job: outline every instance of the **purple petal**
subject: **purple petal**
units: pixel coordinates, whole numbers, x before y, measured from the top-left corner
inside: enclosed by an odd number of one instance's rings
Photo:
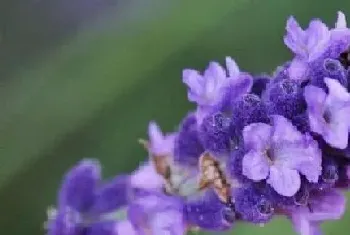
[[[320,192],[312,197],[310,199],[310,207],[312,212],[307,213],[307,217],[309,221],[316,221],[337,220],[341,218],[345,212],[346,208],[346,199],[344,195],[340,191],[334,190],[330,190],[328,191]]]
[[[189,101],[194,102],[198,102],[201,95],[204,91],[204,84],[205,82],[203,78],[199,73],[198,71],[190,69],[187,69],[183,70],[183,76],[182,74],[183,79],[183,83],[185,83],[188,87],[189,91],[188,92],[188,97]]]
[[[304,92],[304,96],[307,103],[309,112],[310,112],[314,115],[318,114],[319,113],[323,113],[324,111],[324,107],[327,96],[327,94],[322,90],[324,89],[315,86],[309,85],[310,86],[306,86]]]
[[[336,220],[340,219],[343,215],[345,211],[346,207],[346,199],[343,194],[336,190],[329,190],[327,191],[321,191],[311,194],[308,207],[297,207],[292,211],[290,216],[294,225],[295,230],[299,232],[302,235],[321,235],[320,227],[320,223],[324,221],[332,220]]]
[[[193,226],[198,227],[202,230],[211,231],[222,231],[230,229],[235,221],[235,212],[233,208],[228,207],[219,200],[216,194],[211,190],[207,190],[201,197],[195,198],[191,198],[191,200],[186,200],[183,211],[184,213],[185,220],[189,225]]]
[[[299,57],[307,62],[310,62],[318,58],[327,48],[330,38],[330,33],[326,25],[319,20],[315,20],[311,21],[308,28],[304,31],[293,17],[290,17],[287,22],[287,26],[286,27],[287,33],[284,39],[285,44]]]
[[[100,166],[98,162],[94,160],[84,160],[79,163],[67,173],[64,179],[59,195],[59,206],[67,206],[72,208],[80,212],[83,212],[89,209],[89,208],[93,203],[95,194],[95,190],[99,181],[101,176],[100,171]]]
[[[248,93],[251,89],[253,85],[253,77],[249,74],[245,73],[241,73],[239,76],[233,79],[229,79],[228,89],[230,89],[229,92],[227,92],[232,100],[235,100],[239,98],[243,95]]]
[[[331,34],[328,28],[324,23],[319,20],[314,20],[310,22],[309,27],[306,32],[307,32],[308,37],[307,42],[307,47],[309,55],[308,56],[308,61],[312,61],[318,58],[324,53],[327,48],[330,38]]]
[[[345,16],[343,12],[339,11],[338,10],[338,15],[336,25],[335,23],[335,28],[340,29],[346,29],[347,27],[346,17]]]
[[[150,226],[152,230],[152,234],[157,235],[183,235],[185,230],[185,228],[181,211],[173,210],[167,210],[169,211],[164,211],[156,213],[152,218],[151,223],[150,221]]]
[[[162,132],[159,126],[153,121],[152,120],[149,124],[148,129],[148,133],[150,142],[154,144],[159,144],[163,142],[164,137]]]
[[[342,149],[347,148],[348,139],[348,135],[350,124],[350,95],[342,85],[337,81],[333,79],[325,78],[325,82],[329,91],[328,97],[322,89],[312,86],[306,86],[304,95],[308,106],[308,111],[310,126],[312,131],[321,135],[327,143],[334,147]],[[327,120],[325,119],[324,115],[327,115]]]
[[[346,88],[341,85],[338,80],[337,80],[330,78],[325,78],[324,81],[326,84],[329,90],[329,97],[326,98],[328,98],[330,103],[337,102],[335,101],[341,102],[339,101],[348,102],[350,101],[350,95],[347,91]]]
[[[62,210],[58,212],[58,214],[53,218],[49,218],[48,229],[48,235],[84,235],[82,226],[79,226],[80,219],[81,218],[68,216],[65,210]]]
[[[307,79],[308,66],[308,63],[298,58],[294,58],[296,59],[293,59],[288,69],[288,74],[291,79],[298,80],[303,80]]]
[[[230,57],[226,57],[226,67],[228,71],[229,77],[231,78],[235,78],[239,76],[240,72],[240,70],[236,62]]]
[[[329,129],[323,136],[327,142],[333,146],[344,150],[347,146],[348,140],[348,136],[350,124],[350,95],[344,87],[336,80],[328,78],[325,78],[325,82],[329,90],[329,95],[327,96],[326,105],[328,110],[330,114]]]
[[[135,188],[144,189],[149,189],[147,190],[153,189],[160,190],[162,187],[164,183],[163,178],[156,172],[154,167],[153,164],[148,162],[140,166],[130,177],[130,181],[131,187]]]
[[[226,80],[226,72],[222,66],[218,63],[216,62],[210,62],[207,68],[204,73],[204,76],[206,80],[210,84],[208,88],[206,89],[210,90],[214,89],[216,85],[218,85]]]
[[[148,133],[150,141],[150,152],[155,155],[159,156],[163,156],[172,155],[174,150],[174,148],[175,134],[170,134],[164,135],[158,125],[154,122],[150,122],[149,125],[148,129]]]
[[[117,232],[118,233],[114,235],[125,235],[123,234],[132,235],[137,235],[137,234],[131,223],[127,220],[119,222],[118,222],[116,230]]]
[[[296,54],[303,58],[307,58],[307,52],[304,47],[304,41],[306,36],[305,33],[298,23],[295,19],[294,17],[290,17],[287,21],[286,28],[287,33],[284,37],[284,42],[289,49],[290,49]]]
[[[290,169],[286,167],[274,165],[270,167],[270,174],[268,180],[267,178],[267,183],[271,185],[276,192],[283,196],[289,197],[295,195],[299,189],[301,185],[301,181],[299,173],[296,170]]]
[[[87,230],[86,235],[119,235],[119,233],[117,233],[117,225],[118,223],[114,221],[106,221],[104,222],[100,222],[92,224]]]
[[[264,179],[266,179],[269,173],[269,164],[267,156],[261,152],[254,151],[250,151],[243,157],[242,164],[242,173],[248,178],[252,180],[257,181]]]
[[[270,144],[271,137],[272,133],[272,128],[270,125],[263,123],[254,123],[247,126],[243,129],[243,134],[244,142],[245,146],[249,149],[261,150],[265,150]]]
[[[308,107],[308,111],[309,121],[310,127],[312,131],[319,134],[323,133],[326,128],[326,124],[323,118],[323,114],[325,109],[325,103],[327,96],[325,92],[321,88],[310,85],[310,86],[305,87],[304,94],[305,99]]]
[[[302,214],[294,213],[291,218],[295,231],[299,233],[301,235],[321,235],[322,233],[320,227],[318,223],[308,221]]]
[[[209,107],[214,107],[222,102],[226,87],[227,87],[229,80],[226,75],[226,71],[219,63],[215,62],[211,62],[208,66],[203,75],[196,71],[187,69],[183,71],[183,81],[188,87],[188,97],[190,101],[195,102],[200,106]]]
[[[276,165],[280,165],[290,169],[296,170],[303,174],[309,182],[317,183],[320,176],[322,172],[322,154],[318,146],[317,142],[313,140],[311,136],[305,136],[304,141],[278,143],[273,146],[273,151],[274,161]]]
[[[277,143],[281,142],[282,141],[288,141],[290,142],[301,141],[303,140],[303,136],[297,129],[289,120],[282,116],[278,115],[272,115],[273,126],[272,135],[272,142]]]
[[[129,176],[121,175],[116,177],[112,180],[103,185],[97,191],[95,201],[93,206],[91,210],[92,211],[97,214],[110,212],[124,206],[128,203],[130,187],[129,180]]]
[[[154,192],[149,192],[135,199],[129,207],[128,217],[135,228],[140,234],[144,234],[146,230],[150,231],[153,234],[173,234],[183,234],[185,227],[183,223],[182,214],[182,205],[179,199]]]

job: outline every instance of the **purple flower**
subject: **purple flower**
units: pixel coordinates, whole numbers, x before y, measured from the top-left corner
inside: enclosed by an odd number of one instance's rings
[[[190,69],[185,69],[183,72],[183,82],[189,87],[188,93],[188,97],[189,101],[195,102],[201,106],[210,106],[215,105],[219,102],[222,97],[222,93],[223,89],[228,85],[228,81],[225,70],[216,62],[211,62],[208,67],[202,76],[198,71]]]
[[[224,231],[230,229],[235,221],[236,215],[234,209],[227,206],[221,202],[211,189],[202,195],[196,198],[192,198],[186,201],[184,207],[184,214],[186,222],[193,226],[197,227],[201,229],[212,231]]]
[[[308,112],[310,127],[312,131],[321,135],[327,143],[336,148],[345,149],[348,143],[348,136],[350,124],[350,95],[342,85],[336,80],[329,78],[324,79],[329,91],[328,96],[325,91],[320,88],[310,85],[305,88],[304,94],[308,107]]]
[[[174,161],[182,165],[195,166],[196,168],[198,164],[198,160],[200,156],[204,151],[203,145],[200,140],[199,132],[198,128],[199,128],[198,122],[195,114],[191,113],[185,117],[180,125],[178,133],[175,142]]]
[[[343,194],[335,190],[327,190],[329,191],[314,192],[309,199],[309,203],[308,207],[298,207],[291,211],[289,216],[293,222],[295,230],[301,235],[321,235],[320,225],[323,221],[340,219],[344,213],[346,208],[345,204],[346,200]]]
[[[284,196],[293,196],[299,190],[301,183],[300,173],[304,175],[308,181],[316,183],[321,173],[321,153],[316,142],[308,135],[302,135],[286,118],[276,115],[273,118],[273,126],[262,123],[254,123],[244,128],[243,135],[245,146],[248,151],[243,158],[242,162],[243,174],[248,178],[254,181],[260,181],[266,179],[269,184],[280,194]]]
[[[114,221],[110,221],[102,222],[98,222],[91,225],[91,226],[86,232],[84,235],[125,235],[123,234],[132,235],[137,235],[137,234],[134,228],[130,222],[131,221],[126,220],[118,222]]]
[[[234,97],[238,97],[250,90],[252,83],[252,77],[246,74],[241,73],[235,61],[228,56],[226,59],[227,74],[223,67],[217,62],[211,62],[202,76],[198,71],[190,69],[185,69],[183,72],[183,81],[188,87],[188,97],[189,101],[194,102],[198,104],[200,113],[207,109],[212,109],[216,106],[220,106],[227,99]]]
[[[316,59],[324,53],[327,48],[330,38],[330,32],[327,26],[319,20],[312,20],[309,25],[309,26],[305,31],[301,28],[296,20],[292,17],[290,17],[287,22],[286,28],[287,32],[284,38],[285,45],[294,52],[298,58],[306,62],[310,62]]]
[[[128,192],[129,182],[128,177],[123,176],[117,177],[111,181],[105,184],[101,184],[100,166],[97,161],[91,160],[83,160],[69,171],[66,175],[59,193],[58,208],[51,210],[48,225],[48,235],[83,235],[98,226],[98,223],[104,221],[105,217],[108,213],[117,211],[121,207],[126,205],[128,200]],[[113,233],[102,233],[105,235]]]
[[[337,20],[335,25],[335,29],[347,29],[347,25],[346,18],[343,12],[339,11],[338,10],[338,15]]]
[[[154,166],[152,162],[148,162],[143,164],[138,168],[138,169],[131,174],[130,179],[130,184],[132,188],[150,190],[161,190],[163,186],[164,182],[163,178],[157,173]]]
[[[300,27],[297,21],[292,17],[290,17],[287,22],[286,29],[287,33],[284,37],[284,41],[287,47],[295,53],[296,57],[292,61],[288,70],[290,78],[295,79],[302,80],[306,79],[309,63],[314,61],[320,57],[325,53],[329,46],[331,37],[331,33],[327,26],[319,20],[317,19],[311,21],[308,28],[304,30]]]
[[[171,196],[167,196],[163,194],[156,192],[152,192],[144,192],[143,195],[140,195],[130,204],[128,212],[128,217],[139,235],[146,235],[150,234],[159,235],[183,235],[186,229],[185,224],[183,219],[182,208],[182,202],[177,198]]]
[[[149,151],[154,155],[159,156],[166,156],[173,155],[174,150],[175,134],[176,133],[166,134],[164,135],[158,125],[154,122],[150,122],[148,128],[149,141],[150,141]]]
[[[267,107],[269,114],[274,114],[283,116],[293,121],[293,118],[299,114],[303,113],[306,109],[306,105],[304,99],[302,89],[298,81],[290,79],[285,79],[271,84],[270,84],[264,95],[264,100],[267,104]]]
[[[132,235],[137,235],[136,231],[135,230],[130,221],[126,220],[122,221],[118,223],[117,224],[117,229],[116,227],[117,235],[125,235],[123,234]]]
[[[343,37],[349,36],[350,31],[347,27],[346,17],[343,12],[339,11],[338,12],[337,20],[335,24],[335,28],[331,29],[331,34],[332,40],[344,38],[343,40],[350,40]]]
[[[274,214],[274,210],[273,203],[270,198],[266,195],[265,190],[260,190],[253,185],[249,185],[241,188],[235,191],[235,207],[237,212],[242,220],[257,224],[265,223],[272,219]]]
[[[231,119],[221,112],[218,112],[213,114],[205,116],[199,128],[199,135],[204,148],[212,153],[217,157],[226,156],[228,155],[233,145],[231,137],[232,136],[231,129]]]

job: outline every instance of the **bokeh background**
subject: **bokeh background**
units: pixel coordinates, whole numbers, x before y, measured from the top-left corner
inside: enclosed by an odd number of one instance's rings
[[[148,120],[155,120],[167,131],[174,130],[181,118],[193,107],[186,100],[186,92],[181,80],[181,72],[183,68],[203,69],[212,60],[223,62],[225,56],[229,55],[235,58],[242,69],[255,73],[270,72],[280,63],[290,58],[290,54],[283,44],[282,38],[287,17],[294,14],[304,26],[311,18],[319,17],[333,27],[338,9],[350,15],[350,2],[345,0],[322,1],[316,0],[15,0],[1,0],[0,6],[0,235],[36,235],[45,234],[43,227],[47,207],[55,203],[57,190],[62,176],[67,169],[84,157],[93,157],[101,160],[105,178],[117,173],[131,172],[147,155],[137,142],[138,138],[145,137]],[[243,224],[237,225],[232,234],[250,235],[256,233],[260,235],[294,234],[288,221],[281,218],[262,228]],[[324,224],[326,235],[345,235],[350,233],[350,209],[343,220]]]

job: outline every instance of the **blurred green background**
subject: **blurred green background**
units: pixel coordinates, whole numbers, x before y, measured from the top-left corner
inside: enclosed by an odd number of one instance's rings
[[[43,222],[46,218],[46,208],[55,203],[57,188],[65,171],[80,159],[88,156],[101,159],[105,178],[117,173],[132,171],[145,157],[145,152],[137,143],[137,138],[146,137],[147,122],[154,119],[167,131],[172,130],[192,106],[186,100],[186,90],[181,81],[181,70],[188,67],[202,69],[212,60],[223,62],[225,56],[229,55],[235,58],[242,69],[256,73],[270,72],[280,63],[291,57],[283,43],[282,38],[287,17],[294,14],[304,26],[311,18],[320,17],[332,27],[336,19],[336,11],[341,10],[350,15],[350,2],[346,0],[322,1],[308,0],[132,0],[3,0],[0,4],[0,216],[0,234],[19,235],[44,235]],[[234,229],[233,234],[288,235],[294,234],[288,220],[278,219],[263,228],[240,224]],[[343,220],[324,224],[325,234],[340,235],[350,234],[350,211]]]

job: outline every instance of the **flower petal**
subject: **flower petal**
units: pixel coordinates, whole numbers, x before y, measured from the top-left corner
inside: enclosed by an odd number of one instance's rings
[[[309,221],[316,221],[337,220],[341,218],[345,212],[346,208],[346,199],[343,193],[339,191],[335,190],[331,190],[327,191],[321,192],[310,198],[310,207],[313,212],[307,213],[307,217]]]
[[[243,129],[243,134],[244,142],[245,146],[249,149],[262,150],[264,150],[269,146],[272,132],[272,128],[270,125],[263,123],[254,123],[247,126]]]
[[[118,223],[115,221],[107,221],[103,222],[100,222],[94,223],[87,228],[86,235],[119,235],[119,233],[117,233]]]
[[[150,142],[155,144],[157,143],[161,143],[163,141],[164,137],[162,132],[159,126],[153,121],[152,120],[149,124],[148,129],[148,133]]]
[[[328,28],[324,23],[319,20],[314,20],[312,21],[311,21],[308,28],[306,32],[308,36],[307,43],[306,45],[308,50],[308,60],[309,62],[314,60],[318,58],[324,53],[327,48],[330,38],[331,34]]]
[[[321,88],[310,85],[305,87],[304,94],[305,99],[307,104],[309,121],[310,127],[313,132],[320,134],[324,133],[327,128],[327,124],[324,119],[323,116],[326,106],[325,108],[325,103],[327,98],[327,94]]]
[[[105,184],[99,189],[97,191],[95,201],[91,211],[98,214],[101,213],[105,213],[113,211],[127,204],[129,199],[130,184],[129,183],[129,176],[124,175],[120,175]]]
[[[272,135],[272,142],[277,143],[283,141],[287,141],[291,142],[304,140],[303,139],[303,135],[297,129],[289,120],[282,116],[278,115],[272,115],[273,126]]]
[[[307,76],[308,68],[308,64],[304,61],[298,58],[294,58],[291,63],[288,69],[288,74],[291,79],[299,80],[303,80],[307,79],[306,74]]]
[[[324,82],[325,82],[329,90],[329,97],[326,98],[331,100],[328,102],[332,103],[336,101],[341,101],[346,102],[350,101],[350,95],[347,91],[346,88],[341,85],[338,80],[337,80],[330,78],[324,78]]]
[[[338,15],[336,25],[335,23],[335,28],[340,29],[346,29],[347,27],[346,17],[345,16],[343,12],[339,11],[338,10]]]
[[[74,216],[72,217],[67,214],[65,210],[60,210],[62,211],[58,211],[58,215],[57,213],[54,218],[49,218],[48,227],[47,226],[48,231],[48,235],[76,235],[83,234],[83,228],[78,224],[80,223],[79,218]]]
[[[295,170],[291,169],[281,166],[276,166],[274,165],[270,167],[270,174],[267,180],[267,183],[271,185],[277,193],[278,193],[283,196],[289,197],[295,195],[299,189],[301,185],[301,181],[299,173]]]
[[[259,152],[257,151],[251,150],[243,157],[242,168],[242,173],[248,178],[252,180],[257,181],[264,179],[266,179],[269,173],[269,163],[266,155],[263,154],[263,152]]]
[[[240,75],[240,70],[236,62],[230,57],[226,57],[225,62],[226,60],[226,67],[228,71],[229,77],[231,78],[235,78]]]
[[[301,235],[321,235],[322,233],[320,229],[320,225],[317,223],[308,221],[306,217],[301,214],[297,213],[294,213],[291,217],[292,222],[295,230],[297,232]]]
[[[327,27],[324,23],[319,20],[315,20],[311,21],[308,28],[304,31],[293,17],[289,17],[286,27],[287,33],[284,38],[285,43],[298,57],[306,62],[310,62],[316,59],[326,51],[330,38],[331,34]]]
[[[142,165],[134,172],[132,174],[130,177],[130,183],[132,188],[146,189],[150,190],[151,189],[161,189],[164,183],[163,178],[156,172],[154,167],[153,164],[148,162]]]
[[[304,96],[307,103],[309,112],[313,113],[314,114],[319,113],[323,113],[324,109],[325,102],[327,97],[327,94],[322,90],[324,89],[315,86],[309,85],[305,87],[304,92]]]
[[[152,155],[163,156],[172,155],[174,150],[175,134],[173,133],[164,135],[161,130],[159,126],[154,122],[153,121],[149,123],[148,132],[150,143],[150,149],[149,149]]]
[[[348,136],[350,125],[350,95],[344,87],[336,80],[328,78],[325,78],[325,82],[329,90],[329,93],[326,100],[326,108],[329,113],[330,119],[328,124],[321,134],[324,137],[325,141],[334,147],[341,149],[346,149],[348,142]]]
[[[167,210],[169,211],[164,211],[156,213],[152,218],[150,222],[150,226],[152,231],[152,234],[157,235],[182,235],[184,234],[185,228],[181,211],[173,210]]]
[[[296,54],[303,58],[307,58],[307,52],[304,47],[305,33],[298,23],[295,19],[294,17],[290,17],[287,21],[286,28],[287,33],[284,37],[284,42],[288,48]]]
[[[306,179],[310,182],[317,183],[322,171],[322,164],[321,166],[322,158],[322,154],[320,150],[316,141],[314,141],[312,137],[307,135],[303,141],[291,142],[277,143],[273,145],[273,155],[275,158],[275,165],[282,165],[287,168],[297,170],[302,174],[306,176]]]
[[[187,85],[188,89],[188,97],[189,101],[194,102],[199,102],[200,97],[204,90],[204,80],[202,76],[200,75],[198,71],[191,69],[184,69],[182,75],[183,79],[181,80]]]
[[[116,230],[117,234],[114,235],[125,235],[123,234],[132,235],[137,235],[137,234],[131,223],[127,220],[122,221],[118,222]]]
[[[98,162],[94,160],[83,160],[76,166],[69,171],[65,177],[59,196],[59,205],[64,207],[68,206],[80,212],[83,212],[89,209],[92,204],[94,200],[95,194],[95,190],[100,179],[101,175],[100,170],[100,166]]]

